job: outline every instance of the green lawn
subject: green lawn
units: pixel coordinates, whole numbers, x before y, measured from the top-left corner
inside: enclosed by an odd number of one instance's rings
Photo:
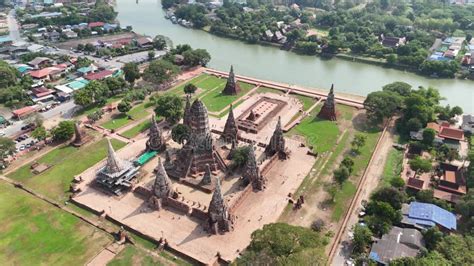
[[[388,186],[390,185],[390,181],[396,177],[400,177],[402,169],[403,156],[403,152],[393,148],[389,151],[388,155],[384,168],[382,178],[381,186]]]
[[[255,92],[256,93],[272,93],[279,94],[283,94],[286,92],[281,91],[281,90],[269,88],[267,87],[262,86],[258,88]]]
[[[221,93],[225,85],[225,81],[215,89],[211,91],[204,95],[201,99],[207,108],[211,112],[218,112],[225,108],[237,99],[241,97],[251,90],[255,86],[252,84],[245,83],[241,82],[237,82],[240,86],[241,90],[237,95],[225,95]]]
[[[159,259],[153,256],[148,254],[141,250],[131,245],[127,245],[118,255],[114,257],[115,258],[106,265],[111,266],[121,266],[138,265],[145,266],[150,265],[148,266],[157,265],[164,265]]]
[[[36,161],[53,166],[39,175],[32,174],[30,168],[31,164],[25,165],[14,172],[7,175],[10,178],[21,182],[36,191],[56,201],[61,202],[66,200],[70,184],[74,176],[81,173],[106,157],[107,151],[106,139],[102,140],[80,148],[76,148],[72,146],[65,146],[53,150]],[[115,149],[119,149],[126,144],[115,139],[112,139],[111,141]]]
[[[342,186],[337,192],[334,199],[334,203],[333,208],[332,215],[331,217],[333,221],[339,221],[342,217],[342,215],[346,212],[347,208],[347,206],[353,197],[356,192],[357,188],[356,187],[350,180],[344,182]]]
[[[142,103],[134,107],[126,114],[120,113],[113,115],[111,119],[107,121],[100,125],[103,127],[110,130],[115,130],[124,126],[133,121],[133,120],[128,119],[128,115],[129,115],[135,120],[139,120],[145,117],[149,114],[146,110],[147,108],[147,103]]]
[[[290,130],[289,134],[295,134],[303,136],[306,138],[307,145],[313,146],[313,151],[320,153],[323,153],[328,151],[335,146],[340,133],[337,123],[332,121],[323,120],[316,117],[317,112],[319,112],[319,108],[316,108],[311,114],[301,121],[301,123],[292,129]]]
[[[0,185],[0,218],[1,222],[0,229],[0,265],[84,265],[99,251],[112,241],[107,235],[68,213],[35,198],[31,195],[3,182]]]
[[[133,138],[139,134],[147,130],[151,125],[151,121],[148,119],[138,124],[122,133],[120,134],[123,136],[130,139],[131,138]],[[156,118],[157,122],[161,121],[161,118]]]
[[[74,114],[76,116],[84,115],[88,115],[98,110],[104,106],[90,105],[92,106],[90,106],[83,108]],[[107,105],[118,101],[122,99],[124,95],[122,94],[118,94],[120,95],[116,95],[109,98],[107,98],[105,106],[106,105]]]
[[[311,106],[313,106],[316,102],[317,101],[313,98],[301,95],[293,95],[291,96],[295,97],[303,103],[303,110],[305,111],[309,110]]]
[[[214,76],[212,76],[208,74],[202,74],[190,80],[174,87],[166,91],[165,93],[177,94],[180,95],[184,94],[184,92],[183,90],[185,85],[190,83],[194,84],[199,87],[201,86],[197,85],[204,81],[204,80]]]

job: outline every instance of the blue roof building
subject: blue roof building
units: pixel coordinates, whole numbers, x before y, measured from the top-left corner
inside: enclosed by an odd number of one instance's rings
[[[457,225],[456,216],[452,213],[433,204],[423,203],[417,202],[413,202],[409,205],[405,204],[402,208],[402,212],[403,216],[402,223],[413,226],[416,228],[425,229],[437,226],[441,228],[446,230],[453,231],[457,229]]]
[[[8,36],[0,36],[0,44],[7,43],[11,43],[13,40]]]

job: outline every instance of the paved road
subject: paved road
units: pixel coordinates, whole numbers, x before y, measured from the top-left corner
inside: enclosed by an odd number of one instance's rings
[[[15,9],[12,9],[8,14],[7,19],[9,30],[10,37],[12,38],[14,42],[23,41],[23,40],[20,35],[19,25],[16,20],[15,15],[16,17],[16,13]]]
[[[61,104],[50,110],[39,114],[46,120],[56,117],[59,117],[63,119],[69,119],[71,118],[76,106],[72,100]],[[5,133],[6,136],[9,137],[15,136],[17,134],[21,131],[21,127],[25,125],[25,120],[20,120],[22,121],[11,121],[12,125],[9,126],[1,131],[1,132]]]
[[[379,146],[374,153],[372,162],[368,165],[365,182],[362,184],[362,190],[357,199],[356,200],[355,208],[351,212],[347,225],[341,237],[340,242],[334,255],[331,265],[345,265],[345,261],[350,258],[352,248],[350,244],[350,238],[348,233],[353,230],[351,229],[359,220],[358,216],[362,201],[368,199],[370,195],[377,187],[382,176],[384,167],[390,150],[394,148],[392,146],[394,143],[394,135],[395,131],[393,119],[387,129],[387,131],[380,141]]]

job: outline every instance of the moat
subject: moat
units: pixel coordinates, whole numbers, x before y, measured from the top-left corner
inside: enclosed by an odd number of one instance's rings
[[[328,90],[333,82],[337,91],[360,95],[365,95],[373,91],[379,90],[385,84],[396,81],[403,81],[409,83],[414,87],[423,86],[432,86],[437,88],[450,105],[459,105],[468,113],[474,113],[474,83],[468,80],[448,79],[431,79],[411,73],[363,63],[352,62],[339,59],[324,60],[318,57],[300,55],[275,48],[258,45],[251,45],[235,40],[218,37],[200,30],[188,29],[172,23],[164,18],[164,13],[159,0],[141,0],[137,1],[123,0],[116,0],[116,9],[119,13],[118,19],[123,26],[131,25],[136,32],[154,36],[158,34],[170,37],[174,44],[188,43],[194,48],[204,48],[208,50],[212,57],[209,67],[225,71],[233,64],[237,73],[263,79],[324,89]]]

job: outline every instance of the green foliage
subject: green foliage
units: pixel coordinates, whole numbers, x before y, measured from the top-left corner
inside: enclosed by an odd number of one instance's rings
[[[133,62],[131,62],[125,64],[122,69],[124,72],[125,80],[133,84],[135,81],[136,80],[140,78],[140,72],[137,64]]]
[[[350,174],[350,172],[348,168],[344,166],[341,166],[333,172],[335,181],[341,185],[349,178]]]
[[[123,100],[118,104],[117,109],[122,113],[126,113],[131,110],[132,106],[130,102],[125,100]]]
[[[237,265],[259,264],[284,265],[323,265],[326,259],[323,253],[323,239],[318,233],[307,228],[281,223],[270,224],[264,225],[263,229],[259,229],[252,233],[252,240],[249,246],[244,253],[236,262]]]
[[[88,120],[92,122],[93,123],[94,123],[102,118],[102,117],[104,113],[101,109],[96,111],[91,113],[92,114],[87,115]]]
[[[432,165],[430,161],[419,156],[417,156],[413,159],[409,160],[409,164],[411,169],[416,172],[419,173],[426,173],[431,171],[432,169]]]
[[[243,147],[239,147],[235,150],[233,155],[232,158],[232,164],[233,168],[241,167],[244,166],[248,159],[248,155],[252,147],[250,146],[245,146]]]
[[[400,189],[404,188],[405,184],[405,182],[402,177],[397,176],[399,177],[396,177],[390,180],[390,184],[394,187]]]
[[[174,65],[170,62],[163,60],[156,60],[151,62],[145,70],[143,74],[143,80],[157,84],[162,84],[171,81],[180,71],[178,67]]]
[[[353,245],[353,252],[357,254],[363,253],[372,241],[372,233],[368,227],[358,224],[356,224],[353,229],[354,235],[352,243]]]
[[[109,93],[108,87],[103,83],[99,81],[92,81],[87,84],[84,88],[75,92],[73,96],[74,101],[77,105],[86,106],[102,102],[106,99]]]
[[[364,102],[364,106],[366,110],[367,115],[369,119],[372,123],[377,124],[381,123],[385,119],[390,117],[394,115],[398,108],[401,106],[402,100],[400,96],[390,91],[378,91],[368,94],[368,95]]]
[[[155,108],[155,113],[159,116],[163,117],[171,124],[175,124],[180,120],[183,115],[183,103],[180,97],[176,95],[172,94],[168,94],[166,95],[162,95],[156,98],[154,103],[156,107]]]
[[[435,250],[438,244],[442,239],[443,237],[443,233],[439,231],[440,230],[436,227],[434,227],[423,231],[423,240],[425,241],[425,245],[428,250]]]
[[[426,60],[420,66],[420,72],[426,75],[434,75],[440,77],[447,77],[452,78],[456,75],[454,74],[459,71],[460,67],[460,63],[454,60],[448,62],[444,61]]]
[[[85,57],[78,57],[76,62],[75,64],[75,68],[77,69],[85,67],[88,67],[93,63],[89,58]]]
[[[389,187],[383,187],[374,192],[371,196],[371,201],[376,201],[385,202],[389,204],[396,210],[402,209],[401,208],[402,204],[406,202],[407,201],[407,197],[406,193],[395,188]]]
[[[31,136],[32,137],[38,140],[42,140],[46,139],[46,138],[48,134],[44,126],[38,126],[32,131]]]
[[[190,66],[196,66],[200,65],[202,66],[206,66],[211,59],[211,57],[207,50],[203,49],[197,49],[193,50],[189,50],[182,53],[182,55],[184,58],[183,64]]]
[[[469,190],[467,194],[462,197],[461,201],[458,202],[456,206],[456,212],[460,214],[461,216],[460,223],[461,221],[461,227],[464,232],[470,232],[472,235],[474,232],[474,192],[471,188],[471,190]]]
[[[422,143],[430,147],[432,146],[436,136],[436,132],[435,130],[430,128],[425,128],[427,129],[424,129],[422,134],[423,138]]]
[[[361,148],[365,145],[367,137],[364,135],[359,133],[355,135],[354,138],[351,143],[353,151],[357,152],[358,153],[360,149]]]
[[[180,144],[182,144],[185,142],[183,141],[188,141],[190,136],[190,130],[186,125],[182,124],[178,124],[174,126],[171,132],[171,136],[172,140]]]
[[[89,21],[95,21],[108,22],[112,23],[114,22],[117,15],[117,11],[116,13],[111,5],[110,5],[105,1],[96,1],[96,3],[93,9],[89,12],[88,17],[89,17]]]
[[[74,133],[74,123],[76,122],[69,120],[65,121],[62,121],[55,127],[51,130],[51,133],[54,141],[64,141],[68,140],[73,137]]]
[[[443,240],[438,243],[435,249],[454,265],[474,265],[474,254],[473,250],[474,242],[474,237],[467,235],[463,236],[454,234],[453,235],[449,235],[443,238]]]
[[[0,157],[2,160],[8,156],[13,154],[15,152],[16,148],[16,146],[14,142],[9,138],[4,137],[0,137]]]
[[[379,236],[387,233],[391,229],[392,224],[397,223],[401,221],[402,216],[400,211],[393,208],[389,203],[381,201],[370,201],[367,206],[366,209],[367,216],[366,219],[367,224],[373,233]]]
[[[19,76],[19,74],[17,70],[9,65],[9,64],[5,62],[0,60],[0,89],[2,89],[16,84],[17,83],[17,79]]]
[[[196,93],[194,92],[198,89],[197,88],[194,84],[190,83],[189,83],[185,85],[183,89],[185,94],[191,94]]]

